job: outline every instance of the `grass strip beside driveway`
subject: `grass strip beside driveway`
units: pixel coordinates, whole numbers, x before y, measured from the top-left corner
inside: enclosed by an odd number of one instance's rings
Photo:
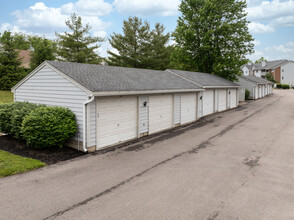
[[[46,166],[46,164],[38,160],[24,157],[12,154],[8,152],[0,150],[0,178],[3,177],[16,174],[21,173],[38,168],[45,166]]]

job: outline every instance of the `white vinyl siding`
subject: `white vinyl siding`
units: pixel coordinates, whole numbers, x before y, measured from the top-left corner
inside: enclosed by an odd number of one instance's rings
[[[149,132],[150,134],[158,132],[163,130],[168,129],[173,127],[173,96],[169,94],[164,94],[166,95],[155,95],[149,96]]]
[[[41,69],[25,82],[16,89],[14,93],[14,102],[21,102],[26,101],[32,103],[44,104],[50,106],[58,106],[68,108],[73,111],[76,116],[78,126],[78,130],[77,134],[73,139],[82,141],[83,132],[83,104],[87,99],[87,93],[78,87],[50,68],[45,66]]]
[[[102,97],[97,99],[97,142],[96,149],[112,145],[132,139],[137,138],[137,97],[133,96],[123,96],[121,97]]]
[[[140,96],[139,99],[139,134],[144,134],[148,132],[149,130],[149,115],[148,117],[149,113],[149,98],[146,96]]]
[[[174,94],[174,122],[175,126],[176,124],[180,124],[181,122],[181,94]]]
[[[219,89],[218,92],[218,111],[223,111],[227,109],[227,90],[225,89]]]
[[[214,112],[214,93],[212,89],[208,90],[205,90],[203,93],[203,116],[211,114]]]
[[[181,124],[183,124],[195,121],[196,119],[196,102],[197,96],[196,98],[196,93],[188,93],[186,94],[182,94],[181,97]]]
[[[197,118],[199,118],[203,117],[203,92],[199,92],[197,95]]]
[[[87,113],[89,119],[88,122],[88,128],[89,130],[87,131],[89,143],[87,145],[88,147],[95,146],[96,144],[96,103],[97,102],[93,101],[87,105],[89,105],[89,110],[88,115]]]
[[[219,89],[215,89],[214,92],[214,112],[218,112],[218,110],[219,104],[218,106],[219,97],[217,96],[219,96],[218,92],[219,94]]]
[[[258,99],[259,97],[259,90],[257,85],[255,88],[255,99]]]

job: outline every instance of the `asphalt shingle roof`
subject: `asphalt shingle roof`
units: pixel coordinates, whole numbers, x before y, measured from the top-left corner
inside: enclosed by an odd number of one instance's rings
[[[239,77],[255,83],[258,84],[273,84],[272,82],[267,80],[260,77],[252,76],[237,76]]]
[[[250,70],[252,70],[254,67],[254,70],[260,70],[264,69],[267,70],[271,70],[276,68],[284,64],[287,64],[288,62],[292,62],[294,61],[286,60],[285,59],[283,60],[267,61],[265,66],[263,67],[262,68],[262,63],[250,64],[252,65],[248,64],[243,65],[245,66]]]
[[[91,64],[86,64],[66,62],[54,61],[45,61],[74,80],[93,92],[129,91],[162,90],[179,90],[202,89],[201,87],[181,78],[170,73],[165,71],[161,71],[142,69],[131,68],[111,66]]]
[[[178,70],[168,70],[166,71],[170,71],[195,83],[201,86],[208,87],[230,87],[228,86],[235,87],[239,87],[239,85],[231,81],[225,79],[219,76],[211,74],[198,72],[194,72]]]

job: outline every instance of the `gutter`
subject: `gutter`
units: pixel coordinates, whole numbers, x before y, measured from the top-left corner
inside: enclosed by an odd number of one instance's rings
[[[129,95],[135,95],[152,94],[169,93],[176,93],[189,92],[193,92],[204,91],[204,89],[200,88],[202,89],[186,89],[168,90],[153,90],[135,91],[118,91],[100,92],[94,92],[93,95],[96,96],[112,96]]]
[[[94,99],[96,97],[92,94],[90,97],[90,99],[84,102],[83,105],[83,151],[86,152],[87,152],[87,148],[86,145],[87,147],[86,139],[87,141],[86,135],[87,137],[86,131],[87,113],[86,108],[87,104],[91,103]]]

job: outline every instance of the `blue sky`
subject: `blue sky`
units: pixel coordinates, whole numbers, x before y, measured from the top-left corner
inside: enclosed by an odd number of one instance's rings
[[[166,32],[172,32],[176,27],[179,14],[178,7],[180,0],[47,0],[43,1],[33,0],[0,0],[0,32],[7,30],[15,32],[23,32],[29,34],[45,36],[49,38],[55,38],[54,33],[67,31],[64,21],[69,17],[72,12],[78,13],[82,18],[84,22],[89,23],[92,27],[92,35],[98,36],[107,37],[114,32],[119,33],[122,29],[122,22],[130,16],[138,16],[145,20],[149,21],[152,28],[156,22],[162,23],[166,28]],[[294,0],[274,0],[270,1],[254,0],[247,0],[248,7],[247,8],[249,24],[249,29],[255,40],[255,53],[247,57],[253,61],[263,56],[269,60],[284,59],[289,59],[294,60]],[[99,51],[100,55],[107,56],[107,50],[113,50],[107,41],[101,44]]]

